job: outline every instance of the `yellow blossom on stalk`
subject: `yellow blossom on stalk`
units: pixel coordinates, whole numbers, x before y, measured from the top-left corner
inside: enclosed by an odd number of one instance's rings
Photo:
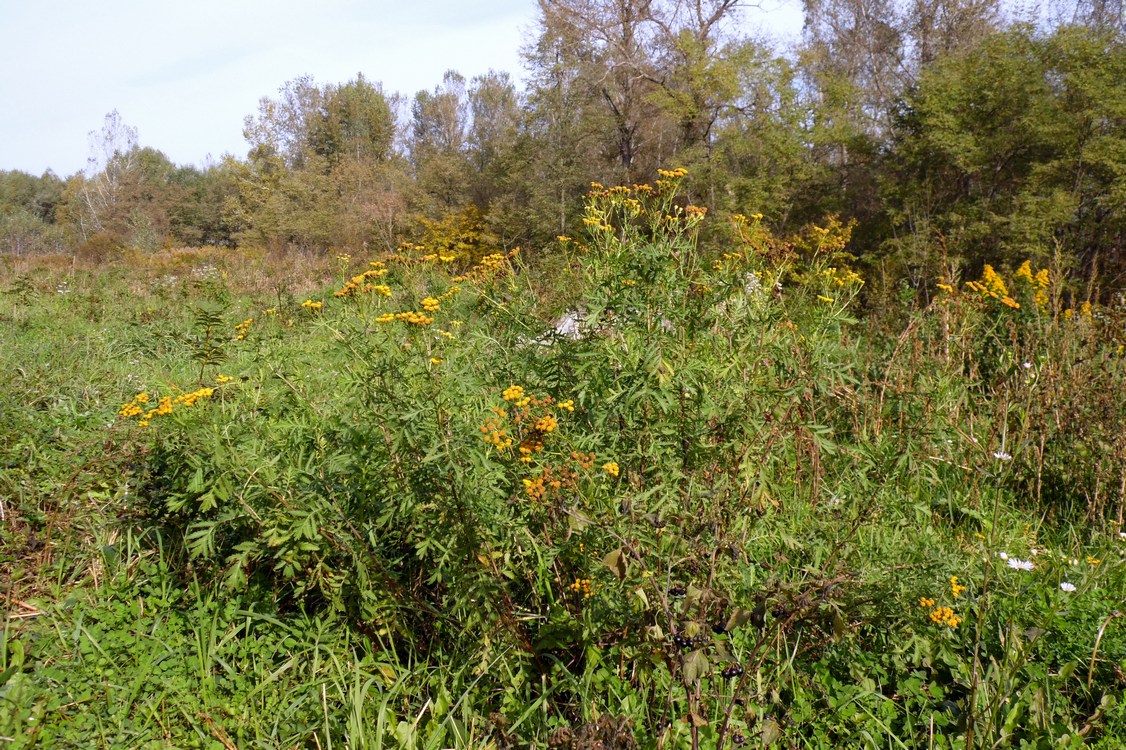
[[[584,599],[590,599],[593,595],[593,584],[591,579],[587,578],[577,578],[568,587],[571,592],[582,595]]]
[[[425,312],[437,312],[440,308],[440,301],[433,297],[427,297],[420,302]]]
[[[389,323],[395,321],[396,317],[395,313],[387,313],[380,316],[375,319],[377,323]]]
[[[518,401],[524,398],[524,390],[522,386],[516,385],[511,385],[502,392],[502,397],[507,401]]]
[[[321,310],[323,307],[323,302],[319,301],[307,300],[302,303],[301,307],[311,311],[317,310]]]
[[[555,417],[551,415],[546,415],[535,421],[534,428],[538,431],[544,433],[549,433],[555,430],[558,423]]]
[[[954,294],[955,289],[951,285],[943,283],[937,283],[936,286],[939,289],[949,294]]]
[[[688,172],[685,168],[677,168],[676,169],[670,170],[658,169],[658,175],[665,178],[672,179],[681,178],[687,176]]]
[[[1093,567],[1098,565],[1101,563],[1101,559],[1096,558],[1092,556],[1086,556],[1086,562]]]
[[[222,374],[218,374],[216,381],[219,384],[223,384],[234,381],[236,379]]]
[[[557,403],[557,408],[570,412],[574,413],[574,404],[573,400],[568,400]]]
[[[143,392],[138,394],[134,398],[135,403],[147,403],[149,399],[149,394]]]
[[[921,607],[925,608],[929,608],[935,606],[935,600],[926,597],[922,597],[919,601]]]
[[[833,298],[821,295],[817,295],[817,300],[827,303],[833,303],[834,299]]]
[[[248,334],[250,328],[253,322],[253,318],[249,318],[240,323],[235,326],[236,336],[237,340],[245,340]]]
[[[619,465],[615,462],[611,461],[603,465],[601,468],[609,474],[615,477],[618,477],[620,473],[620,469]]]
[[[423,326],[428,325],[434,322],[434,318],[428,316],[421,312],[413,311],[396,313],[394,317],[398,320],[412,324]]]
[[[948,627],[955,628],[962,622],[962,618],[958,617],[950,607],[937,607],[928,614],[930,618],[934,623],[947,625]]]
[[[958,598],[961,594],[967,588],[963,585],[959,585],[957,576],[952,576],[950,579],[951,591],[954,598]]]

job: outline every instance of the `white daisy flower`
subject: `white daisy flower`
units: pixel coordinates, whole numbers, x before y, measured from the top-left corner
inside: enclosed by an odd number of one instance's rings
[[[1073,592],[1076,590],[1076,586],[1074,584],[1067,582],[1060,582],[1060,589],[1065,592]]]
[[[1016,558],[1012,558],[1007,561],[1009,567],[1017,570],[1030,571],[1034,569],[1034,565],[1031,561],[1027,561]]]
[[[1012,459],[1011,454],[1003,451],[996,451],[992,454],[994,458],[1003,461],[1008,461]]]

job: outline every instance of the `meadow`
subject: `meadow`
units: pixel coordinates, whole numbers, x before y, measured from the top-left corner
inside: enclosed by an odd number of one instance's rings
[[[759,216],[716,216],[676,199],[682,172],[673,169],[651,185],[592,189],[584,204],[583,233],[534,254],[446,243],[369,256],[347,247],[323,256],[209,248],[132,252],[94,266],[65,257],[0,258],[0,570],[7,612],[0,647],[0,736],[8,747],[399,748],[1114,748],[1126,746],[1126,357],[1126,308],[1092,303],[1061,261],[984,269],[977,279],[931,279],[922,287],[887,285],[847,251],[852,226],[830,217],[792,237],[773,236]]]

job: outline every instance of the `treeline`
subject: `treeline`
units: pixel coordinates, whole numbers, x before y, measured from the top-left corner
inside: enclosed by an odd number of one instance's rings
[[[469,79],[450,71],[435,88],[405,98],[360,75],[346,83],[321,85],[306,77],[288,82],[245,121],[248,154],[202,168],[177,166],[158,150],[143,146],[115,113],[108,115],[87,170],[66,178],[0,172],[0,249],[9,254],[72,252],[94,259],[112,258],[125,247],[149,251],[178,245],[256,246],[273,248],[383,250],[411,238],[458,247],[545,248],[556,235],[574,232],[581,197],[591,185],[645,182],[661,167],[685,167],[691,200],[718,212],[761,213],[781,233],[831,214],[858,221],[852,249],[894,279],[932,279],[983,264],[1055,259],[1109,291],[1126,283],[1126,28],[1120,1],[1074,0],[1034,24],[997,0],[804,0],[805,32],[793,49],[777,50],[736,32],[737,0],[540,0],[539,26],[524,51],[529,83],[520,91],[506,72]]]

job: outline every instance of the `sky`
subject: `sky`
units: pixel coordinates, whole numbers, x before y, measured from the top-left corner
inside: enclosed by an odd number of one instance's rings
[[[388,91],[408,94],[437,86],[446,70],[455,69],[468,79],[492,70],[508,71],[518,83],[524,78],[519,49],[534,31],[537,17],[536,0],[365,0],[70,0],[0,0],[0,170],[20,170],[38,175],[49,169],[64,177],[84,169],[92,150],[89,134],[102,130],[106,115],[116,109],[125,124],[137,130],[139,144],[161,150],[175,163],[203,166],[228,154],[244,157],[243,119],[256,111],[260,98],[275,95],[284,82],[309,74],[320,84],[347,82],[360,73]],[[783,39],[799,33],[802,19],[795,0],[766,0],[766,9],[749,9],[743,24],[749,33]]]

